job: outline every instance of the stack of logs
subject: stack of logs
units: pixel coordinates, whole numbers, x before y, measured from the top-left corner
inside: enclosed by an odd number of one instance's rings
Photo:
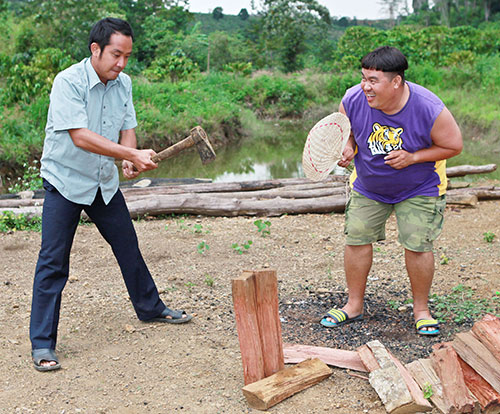
[[[190,214],[214,216],[262,215],[267,216],[278,216],[284,214],[327,213],[344,211],[347,193],[346,176],[332,175],[321,182],[313,182],[304,178],[297,178],[225,183],[200,183],[180,185],[147,186],[152,180],[141,180],[136,186],[121,188],[132,218],[148,215],[154,216],[168,214]],[[500,186],[491,186],[456,188],[450,185],[447,194],[447,203],[474,206],[480,200],[500,199]],[[16,214],[24,214],[28,217],[40,216],[44,198],[34,198],[32,191],[23,198],[0,199],[0,213],[9,210]],[[479,166],[461,166],[448,168],[446,172],[448,178],[463,176],[471,174],[482,174],[495,171],[496,164]]]
[[[371,341],[354,351],[343,351],[327,348],[296,345],[284,345],[285,363],[294,363],[310,357],[317,357],[329,365],[369,372],[369,381],[380,397],[388,413],[392,414],[425,412],[433,410],[429,399],[439,411],[445,414],[466,413],[479,413],[496,414],[500,413],[500,318],[487,314],[483,319],[475,323],[471,331],[457,334],[453,341],[436,344],[429,358],[419,359],[403,366],[378,340]]]

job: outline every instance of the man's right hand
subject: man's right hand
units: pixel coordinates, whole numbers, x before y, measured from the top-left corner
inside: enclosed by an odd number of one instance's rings
[[[144,150],[136,150],[133,157],[130,160],[138,172],[142,172],[155,169],[159,166],[150,159],[157,153],[149,148]]]
[[[340,161],[338,161],[337,165],[344,168],[348,167],[348,166],[353,159],[354,157],[354,150],[350,145],[346,145],[342,154],[342,157]]]

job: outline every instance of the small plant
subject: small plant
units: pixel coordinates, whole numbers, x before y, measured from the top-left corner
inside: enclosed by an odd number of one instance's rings
[[[23,214],[16,215],[11,211],[6,211],[0,214],[0,232],[19,231],[32,231],[41,232],[41,217],[34,216],[36,217],[29,218]]]
[[[191,293],[193,288],[193,287],[197,286],[192,282],[186,282],[185,285],[187,287],[189,292]]]
[[[205,284],[209,287],[213,287],[214,285],[214,280],[208,273],[205,277]]]
[[[177,220],[176,221],[177,225],[180,230],[184,230],[188,228],[186,224],[185,223],[185,219],[179,219]]]
[[[198,253],[203,254],[207,251],[208,251],[210,247],[209,246],[206,242],[207,241],[202,241],[197,245],[197,249]]]
[[[445,265],[448,264],[449,260],[449,259],[443,252],[440,257],[440,263],[441,265]]]
[[[28,190],[34,191],[43,188],[43,182],[39,172],[39,168],[37,167],[38,161],[34,159],[33,165],[23,164],[24,170],[23,176],[18,178],[14,185],[8,188],[9,193],[17,193]]]
[[[246,243],[242,243],[241,245],[237,243],[233,243],[232,246],[233,250],[237,252],[237,253],[241,255],[242,254],[246,251],[248,251],[248,250],[253,243],[250,239]]]
[[[258,232],[260,232],[262,237],[265,237],[271,234],[270,230],[271,222],[269,221],[264,221],[260,219],[254,221],[254,225],[257,226]]]
[[[399,301],[395,300],[389,300],[388,303],[388,305],[391,309],[396,310],[400,307],[401,303]]]
[[[423,387],[424,398],[428,399],[428,400],[433,396],[433,392],[432,385],[429,383],[425,383]]]
[[[484,240],[488,243],[492,243],[494,240],[496,236],[494,233],[490,232],[487,232],[483,233],[483,235]]]
[[[199,224],[195,224],[194,223],[192,232],[196,234],[200,234],[204,233],[206,234],[210,233],[210,230],[206,229],[206,230],[203,229],[203,225]]]

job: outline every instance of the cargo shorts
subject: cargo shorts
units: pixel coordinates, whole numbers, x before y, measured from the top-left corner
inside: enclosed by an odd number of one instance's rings
[[[417,196],[395,204],[388,204],[369,199],[356,191],[352,191],[346,207],[344,231],[347,245],[366,245],[385,239],[385,223],[394,210],[396,216],[398,228],[398,240],[406,249],[416,252],[425,252],[432,251],[433,241],[440,235],[443,225],[446,202],[445,195],[435,197],[427,196]]]

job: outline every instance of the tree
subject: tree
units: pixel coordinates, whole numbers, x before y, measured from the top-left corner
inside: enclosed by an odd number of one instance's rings
[[[87,46],[89,32],[94,23],[100,19],[108,16],[119,17],[124,17],[115,0],[86,0],[84,8],[79,0],[58,0],[57,2],[48,0],[31,0],[24,2],[23,16],[33,18],[33,33],[47,45],[64,50],[76,59],[81,59],[90,53]]]
[[[328,9],[320,4],[315,0],[288,1],[282,0],[264,0],[262,5],[263,9],[260,12],[262,29],[261,35],[268,50],[278,53],[284,70],[288,72],[294,71],[300,68],[299,55],[306,50],[306,36],[308,29],[312,26],[322,26],[325,31],[331,23],[331,18]]]
[[[249,16],[248,12],[246,8],[242,8],[238,14],[238,17],[242,20],[247,20]]]
[[[213,10],[212,15],[215,20],[219,20],[223,18],[224,17],[223,12],[223,11],[222,7],[218,6]]]

